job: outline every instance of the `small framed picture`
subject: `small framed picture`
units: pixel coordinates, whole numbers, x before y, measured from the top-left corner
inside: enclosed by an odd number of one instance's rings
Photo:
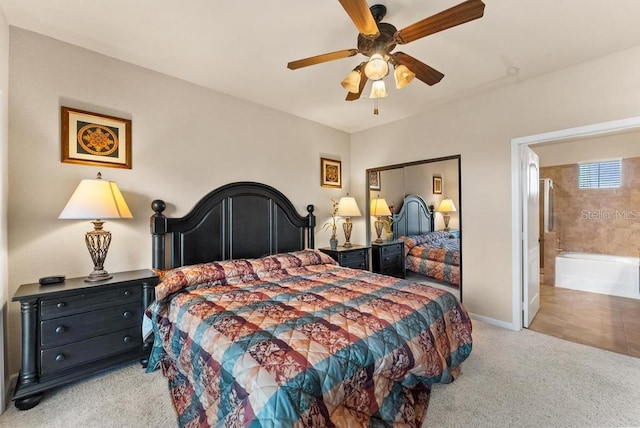
[[[442,194],[442,178],[439,176],[435,176],[434,174],[433,179],[433,194]]]
[[[61,162],[66,163],[132,169],[132,161],[131,120],[78,110],[67,107],[61,107]]]
[[[372,190],[381,190],[381,182],[380,171],[369,171],[368,181],[369,183],[369,189]]]
[[[342,186],[341,165],[341,161],[328,159],[326,158],[321,158],[321,187],[341,188]]]

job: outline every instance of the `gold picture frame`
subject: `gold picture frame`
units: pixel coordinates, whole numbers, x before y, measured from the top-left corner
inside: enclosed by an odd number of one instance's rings
[[[342,180],[341,165],[341,161],[324,158],[321,158],[321,187],[342,188]]]
[[[61,111],[61,162],[66,163],[107,167],[132,169],[132,155],[131,120],[71,108],[62,106]]]
[[[433,179],[433,194],[442,194],[442,178],[439,176],[435,176],[434,174]]]
[[[370,171],[368,176],[369,188],[371,190],[377,190],[377,191],[381,190],[381,180],[380,171]]]

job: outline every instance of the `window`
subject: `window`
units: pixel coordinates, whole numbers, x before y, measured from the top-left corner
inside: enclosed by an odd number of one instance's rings
[[[616,188],[621,186],[621,159],[617,159],[613,160],[592,162],[585,162],[579,163],[579,189],[600,188]]]

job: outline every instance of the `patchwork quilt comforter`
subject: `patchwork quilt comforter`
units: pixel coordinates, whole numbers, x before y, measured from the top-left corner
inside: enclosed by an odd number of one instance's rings
[[[446,232],[429,232],[424,234],[411,236],[399,237],[404,241],[405,249],[405,264],[407,269],[446,284],[459,287],[460,283],[460,242],[458,238]]]
[[[155,338],[148,371],[161,367],[168,380],[180,426],[286,426],[315,427],[329,426],[352,427],[376,425],[420,426],[426,412],[431,384],[452,382],[472,349],[471,323],[467,313],[452,294],[435,288],[373,273],[341,267],[323,253],[310,250],[255,259],[236,260],[188,266],[166,272],[156,290],[156,300],[146,312],[152,319]]]

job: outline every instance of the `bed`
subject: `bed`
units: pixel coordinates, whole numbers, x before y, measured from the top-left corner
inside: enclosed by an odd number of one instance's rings
[[[472,349],[471,324],[467,312],[450,292],[395,278],[338,266],[330,257],[313,249],[315,219],[312,206],[307,206],[307,215],[301,217],[288,199],[275,189],[260,183],[232,183],[209,193],[183,218],[167,218],[163,213],[166,203],[154,200],[151,226],[154,267],[162,279],[155,290],[155,302],[146,310],[152,321],[154,340],[147,371],[161,368],[167,379],[180,426],[293,426],[308,427],[337,426],[352,427],[376,425],[420,426],[426,413],[431,384],[453,382]]]
[[[399,212],[393,216],[394,238],[404,241],[405,249],[405,265],[406,269],[425,276],[440,283],[455,287],[460,287],[461,280],[460,267],[460,238],[446,231],[434,231],[434,212],[419,195],[409,195],[404,198],[403,204]]]

